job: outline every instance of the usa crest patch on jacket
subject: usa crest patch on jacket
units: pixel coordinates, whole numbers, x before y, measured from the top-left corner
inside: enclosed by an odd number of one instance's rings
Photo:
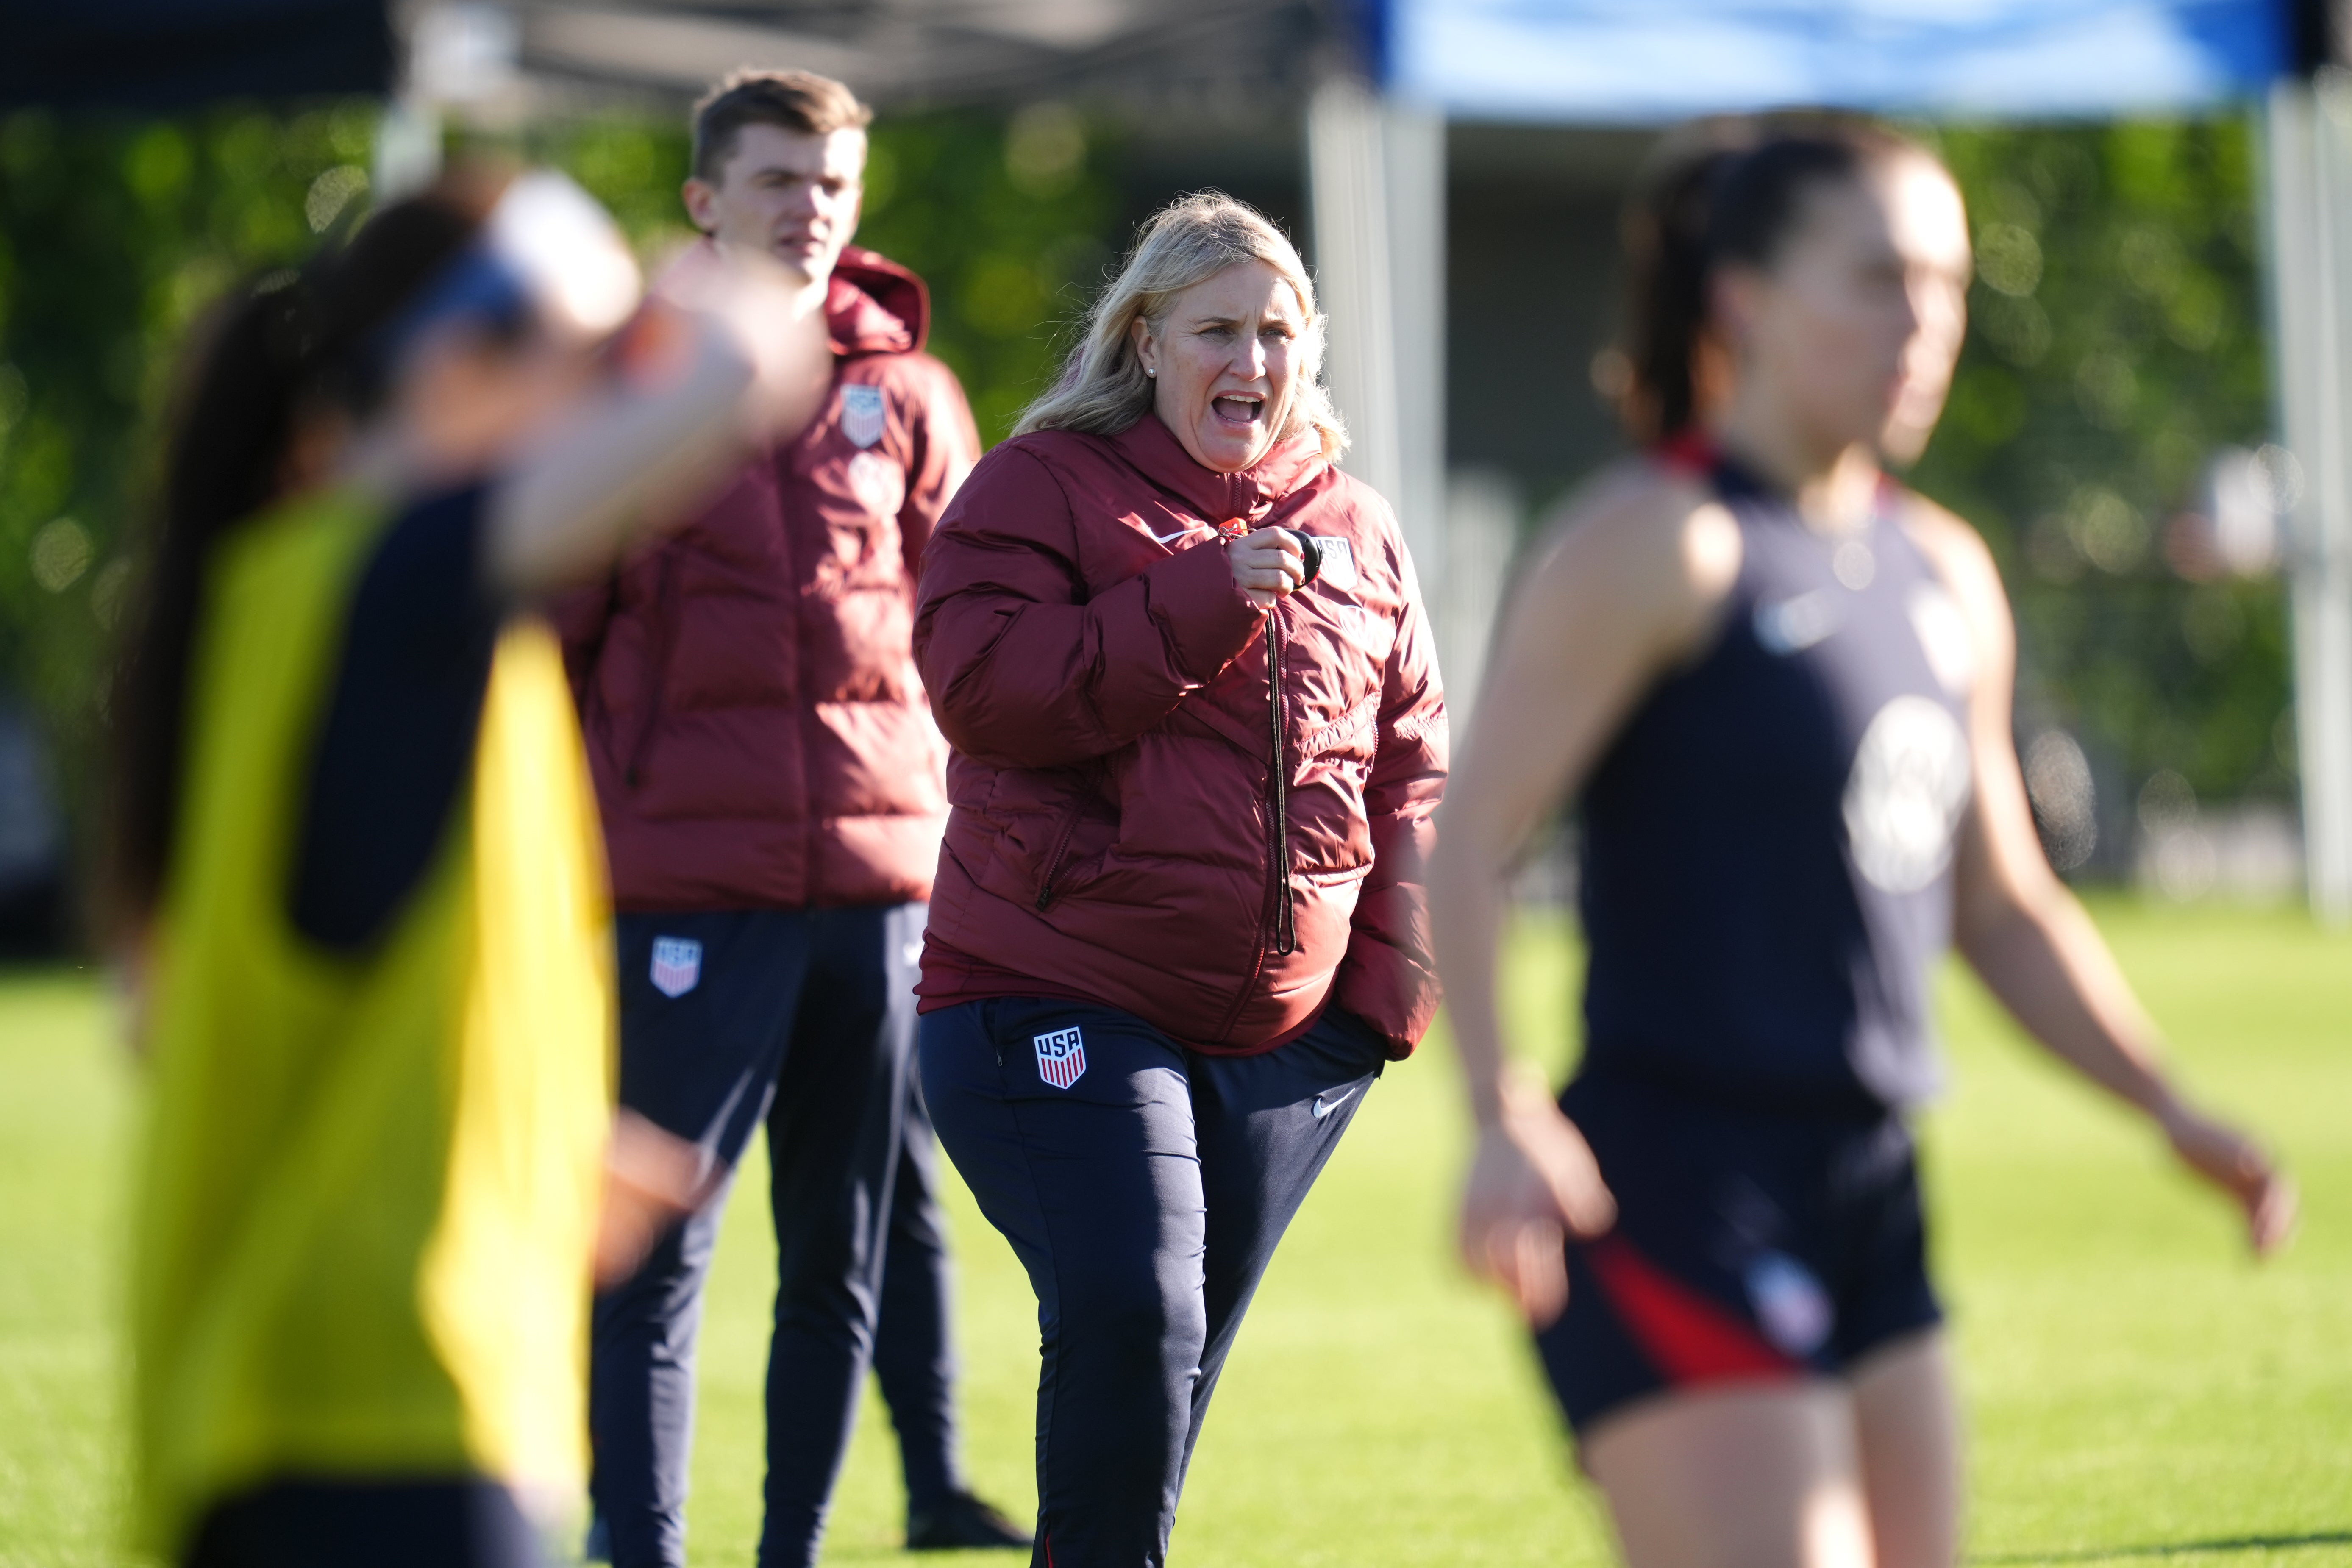
[[[851,382],[841,386],[841,427],[845,437],[861,449],[874,446],[884,433],[886,422],[886,405],[881,387]]]

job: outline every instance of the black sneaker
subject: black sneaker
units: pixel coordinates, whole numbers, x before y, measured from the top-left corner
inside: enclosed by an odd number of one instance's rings
[[[1034,1543],[1031,1536],[986,1502],[967,1492],[954,1492],[938,1508],[908,1513],[906,1550],[915,1552],[981,1548],[1027,1549]]]

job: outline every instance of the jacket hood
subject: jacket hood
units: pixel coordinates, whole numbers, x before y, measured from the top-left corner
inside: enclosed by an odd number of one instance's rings
[[[1192,457],[1155,413],[1147,412],[1136,424],[1108,441],[1126,461],[1145,479],[1181,498],[1206,518],[1218,521],[1239,520],[1253,521],[1282,499],[1317,479],[1328,465],[1322,455],[1318,437],[1311,430],[1275,444],[1252,468],[1229,475],[1208,468]]]
[[[849,246],[843,250],[830,279],[825,312],[836,354],[918,352],[927,342],[929,312],[928,290],[919,275],[876,252]]]

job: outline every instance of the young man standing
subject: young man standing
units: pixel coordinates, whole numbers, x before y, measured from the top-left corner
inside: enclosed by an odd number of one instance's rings
[[[567,608],[563,627],[613,860],[622,1014],[620,1177],[674,1207],[684,1219],[596,1309],[592,1387],[595,1503],[615,1568],[680,1565],[700,1296],[733,1167],[756,1125],[767,1121],[780,1278],[767,1384],[768,1463],[761,1568],[813,1564],[868,1363],[878,1366],[907,1461],[910,1546],[1026,1545],[1028,1539],[965,1491],[955,1471],[943,1255],[929,1180],[929,1136],[909,1068],[917,964],[944,816],[944,752],[910,658],[910,605],[923,545],[979,447],[971,416],[952,373],[921,352],[929,307],[921,280],[879,255],[848,247],[859,216],[869,111],[838,81],[791,72],[737,74],[698,104],[686,206],[711,247],[771,252],[821,289],[835,357],[834,393],[810,428],[747,467],[696,521]]]

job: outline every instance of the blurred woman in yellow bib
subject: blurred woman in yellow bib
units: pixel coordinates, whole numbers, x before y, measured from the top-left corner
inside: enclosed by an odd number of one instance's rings
[[[536,595],[603,568],[647,521],[646,502],[719,473],[756,429],[806,417],[823,342],[773,279],[704,277],[694,302],[639,306],[636,268],[600,209],[558,175],[457,182],[379,213],[337,252],[247,288],[217,318],[182,389],[148,585],[116,698],[114,912],[137,963],[152,1089],[138,1205],[132,1310],[141,1546],[203,1568],[534,1563],[539,1515],[576,1500],[583,1468],[585,1334],[593,1260],[625,1263],[657,1208],[626,1199],[662,1184],[612,1139],[610,939],[595,810],[556,645],[528,609]]]

